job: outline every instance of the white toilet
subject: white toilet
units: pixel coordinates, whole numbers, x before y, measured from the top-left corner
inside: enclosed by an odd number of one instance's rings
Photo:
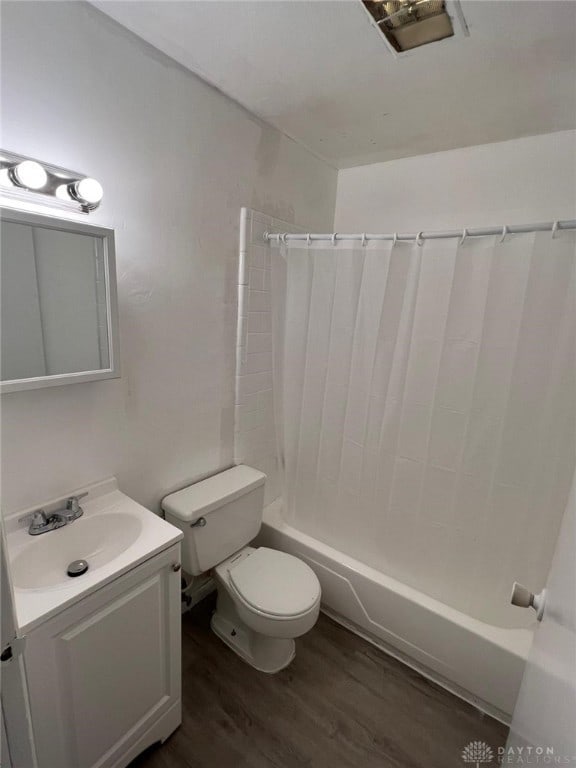
[[[192,575],[198,575],[211,569],[218,589],[217,609],[211,620],[212,630],[242,658],[258,670],[273,674],[290,664],[295,654],[294,638],[303,635],[313,627],[319,614],[321,593],[319,581],[310,567],[293,555],[264,547],[256,548],[247,546],[261,529],[266,475],[242,464],[163,498],[162,506],[168,521],[183,531],[182,558],[184,571]]]

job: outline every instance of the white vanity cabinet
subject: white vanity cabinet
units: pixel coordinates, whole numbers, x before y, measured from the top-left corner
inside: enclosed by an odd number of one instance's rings
[[[181,681],[180,544],[175,544],[29,631],[25,639],[24,656],[36,749],[40,768],[122,768],[149,745],[166,739],[181,722]]]

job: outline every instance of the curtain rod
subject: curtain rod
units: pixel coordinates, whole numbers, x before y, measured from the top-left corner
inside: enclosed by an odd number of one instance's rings
[[[354,234],[332,233],[328,234],[274,233],[265,232],[263,237],[264,241],[270,243],[284,243],[289,240],[310,242],[315,241],[331,241],[334,245],[337,241],[348,240],[358,240],[364,242],[369,240],[398,241],[415,241],[419,244],[425,239],[434,239],[478,237],[496,235],[501,235],[503,240],[508,234],[516,234],[543,231],[550,231],[554,234],[558,230],[567,230],[576,229],[576,219],[546,222],[521,225],[506,225],[497,227],[474,228],[459,230],[422,232],[417,233],[367,234],[369,233]]]

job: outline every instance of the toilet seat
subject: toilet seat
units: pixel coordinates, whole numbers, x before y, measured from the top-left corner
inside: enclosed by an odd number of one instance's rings
[[[320,600],[321,588],[317,577],[308,565],[290,554],[264,547],[260,547],[228,569],[228,581],[235,595],[247,608],[260,614],[278,619],[289,619],[304,615],[315,608]]]

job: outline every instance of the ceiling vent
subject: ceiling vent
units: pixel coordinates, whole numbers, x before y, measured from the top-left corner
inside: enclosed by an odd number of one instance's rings
[[[459,3],[446,0],[360,0],[393,52],[399,54],[427,44],[452,38],[459,33],[468,36],[468,30]]]

